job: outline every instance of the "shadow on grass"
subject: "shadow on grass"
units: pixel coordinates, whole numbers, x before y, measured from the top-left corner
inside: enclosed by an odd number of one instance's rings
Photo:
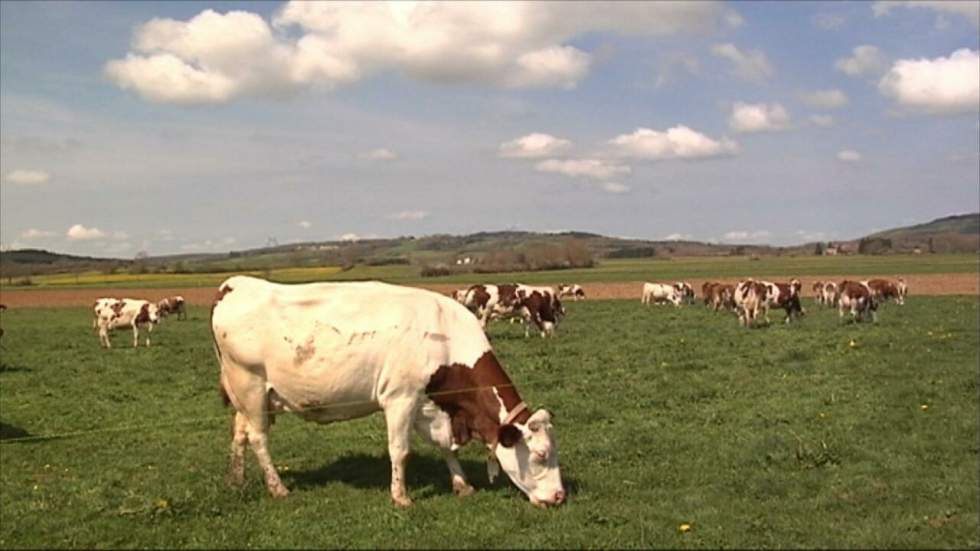
[[[26,372],[31,371],[31,369],[26,367],[12,365],[0,361],[0,373]]]
[[[31,437],[32,435],[27,431],[19,427],[8,424],[0,421],[0,441],[11,440],[22,438]]]
[[[298,489],[318,487],[331,482],[338,482],[362,489],[388,489],[390,482],[390,462],[386,454],[376,456],[360,453],[344,456],[317,469],[293,471],[282,475],[287,487]],[[452,493],[449,470],[444,461],[436,457],[412,454],[409,459],[406,469],[406,485],[410,494],[416,497],[422,497],[444,493]],[[459,459],[469,482],[479,491],[500,487],[501,483],[509,484],[509,480],[503,471],[495,483],[491,485],[487,480],[485,463],[469,460]],[[574,496],[579,488],[576,480],[563,476],[563,483],[570,496]]]

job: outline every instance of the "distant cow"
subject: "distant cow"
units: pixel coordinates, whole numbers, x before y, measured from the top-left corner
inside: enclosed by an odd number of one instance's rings
[[[826,306],[835,307],[837,306],[838,294],[838,285],[832,281],[826,281],[814,285],[814,290],[817,296],[816,297],[817,302]],[[817,286],[819,284],[819,290]]]
[[[267,489],[274,497],[285,497],[290,492],[282,482],[269,453],[268,434],[275,415],[291,411],[304,420],[323,424],[383,413],[387,429],[387,449],[391,464],[390,497],[399,508],[413,505],[404,482],[413,429],[425,440],[440,448],[450,472],[453,491],[461,497],[474,493],[456,455],[457,450],[472,440],[483,443],[490,481],[501,469],[535,506],[554,506],[566,501],[558,463],[558,448],[548,410],[528,408],[495,355],[479,323],[461,305],[435,292],[377,282],[323,283],[285,285],[237,275],[221,283],[212,308],[211,329],[220,370],[222,396],[234,407],[229,483],[243,484],[245,443],[249,444],[264,474]]]
[[[878,307],[878,302],[874,294],[869,286],[861,282],[844,280],[839,287],[839,296],[838,301],[839,317],[843,320],[846,310],[850,312],[852,319],[858,321],[867,320],[870,316],[871,322],[877,322],[877,316],[876,311]]]
[[[870,279],[872,280],[861,282],[868,286],[876,299],[880,302],[893,299],[896,304],[903,305],[905,293],[907,292],[907,287],[904,283],[904,280],[900,279],[898,284],[884,279]]]
[[[751,327],[759,317],[760,313],[764,316],[768,313],[768,303],[769,287],[766,283],[749,279],[739,282],[735,287],[734,296],[734,302],[736,311],[740,324],[745,327]]]
[[[150,347],[150,335],[154,325],[158,323],[160,318],[156,304],[145,300],[122,298],[110,303],[104,304],[97,301],[95,306],[100,345],[106,348],[112,348],[108,332],[118,328],[131,327],[133,331],[133,346],[137,348],[140,328],[145,327],[147,331],[145,344]]]
[[[814,294],[815,301],[819,304],[824,304],[823,290],[826,282],[819,281],[815,281],[812,286],[812,290]]]
[[[560,301],[550,287],[532,287],[516,284],[489,285],[478,284],[470,287],[463,297],[462,304],[475,314],[485,331],[489,322],[496,319],[506,319],[519,317],[526,323],[524,336],[529,336],[530,323],[534,323],[544,336],[551,336],[564,313]]]
[[[161,317],[165,317],[171,314],[177,314],[177,320],[186,319],[185,301],[183,297],[178,295],[162,299],[157,304],[158,310]]]
[[[785,311],[786,315],[784,322],[789,323],[794,319],[798,319],[806,313],[801,304],[800,299],[802,284],[798,279],[794,279],[787,283],[782,283],[762,282],[768,286],[767,299],[766,320],[769,324],[768,309],[774,307],[781,308]]]
[[[694,288],[688,283],[683,281],[679,281],[674,284],[675,288],[679,289],[683,301],[689,304],[693,304],[695,300],[695,295]]]
[[[702,287],[704,303],[706,307],[710,307],[717,311],[722,308],[729,310],[733,310],[735,306],[734,298],[735,286],[730,284],[716,283],[711,283]]]
[[[678,307],[683,299],[682,289],[674,285],[670,284],[655,283],[645,282],[642,287],[641,304],[649,305],[650,303],[659,304],[669,302]]]
[[[572,298],[572,300],[577,301],[581,299],[585,299],[586,295],[583,289],[578,284],[559,284],[557,287],[557,296],[560,298],[568,296]]]

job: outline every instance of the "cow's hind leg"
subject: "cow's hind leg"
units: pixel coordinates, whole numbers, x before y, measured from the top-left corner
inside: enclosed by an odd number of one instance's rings
[[[239,486],[244,483],[244,459],[245,447],[247,440],[247,418],[241,413],[235,412],[232,416],[232,437],[229,470],[225,479],[229,485]]]
[[[413,400],[401,399],[388,402],[384,406],[388,437],[388,445],[391,464],[391,481],[390,485],[391,497],[396,506],[404,508],[409,507],[413,504],[407,494],[405,482],[405,468],[410,450],[410,432],[413,422],[415,404]]]
[[[289,492],[281,481],[271,459],[267,445],[270,422],[269,405],[267,395],[262,385],[253,385],[251,389],[240,391],[235,397],[234,403],[239,412],[236,416],[236,437],[240,437],[240,432],[239,422],[242,424],[250,446],[264,474],[267,489],[272,496],[279,498],[288,496]]]

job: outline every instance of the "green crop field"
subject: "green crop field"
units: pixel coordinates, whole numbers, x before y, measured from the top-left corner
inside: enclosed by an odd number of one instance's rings
[[[416,438],[407,483],[416,506],[404,511],[391,506],[385,432],[381,415],[323,427],[280,415],[269,436],[272,456],[292,494],[283,501],[269,498],[251,452],[244,489],[225,487],[230,414],[220,403],[206,308],[191,308],[189,321],[167,320],[154,331],[152,348],[131,349],[131,333],[118,332],[111,351],[99,349],[88,309],[12,309],[3,313],[0,364],[0,548],[247,548],[653,548],[978,548],[978,532],[978,381],[980,300],[963,297],[912,297],[906,306],[883,305],[878,324],[840,324],[836,312],[807,302],[803,322],[786,327],[774,311],[772,327],[741,329],[733,316],[695,307],[642,307],[638,301],[588,301],[567,303],[568,315],[554,339],[524,338],[521,326],[504,323],[490,325],[493,345],[526,402],[552,410],[569,501],[559,509],[537,510],[504,478],[490,486],[479,445],[465,447],[460,458],[478,493],[466,498],[454,497],[440,453]]]

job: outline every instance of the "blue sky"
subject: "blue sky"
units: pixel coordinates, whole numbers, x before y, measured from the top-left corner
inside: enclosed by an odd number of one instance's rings
[[[1,2],[0,7],[0,241],[5,248],[35,247],[95,256],[217,252],[261,246],[272,236],[281,242],[516,229],[542,231],[579,230],[626,237],[783,244],[857,237],[867,232],[980,209],[979,2],[822,2],[450,4],[195,2]]]

